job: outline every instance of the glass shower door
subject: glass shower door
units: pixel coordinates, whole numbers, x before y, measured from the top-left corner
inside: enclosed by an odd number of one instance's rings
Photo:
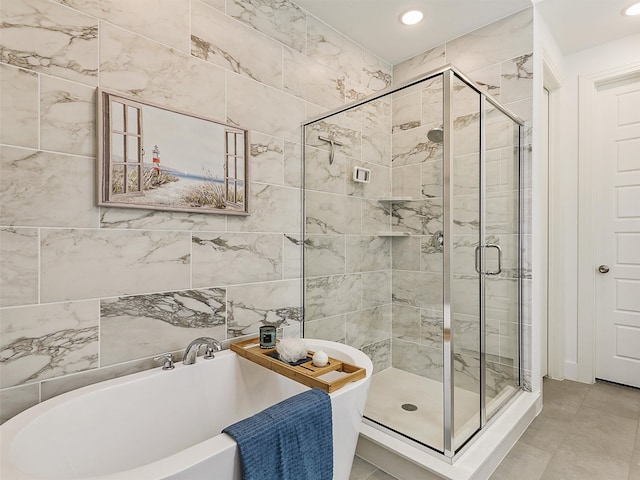
[[[453,74],[451,86],[450,151],[449,183],[451,252],[450,259],[450,304],[452,371],[452,451],[457,452],[511,396],[519,386],[520,233],[519,228],[519,125],[461,78]]]
[[[519,386],[519,351],[520,259],[519,178],[519,125],[487,100],[483,110],[485,130],[483,225],[482,251],[484,335],[484,400],[488,420]]]

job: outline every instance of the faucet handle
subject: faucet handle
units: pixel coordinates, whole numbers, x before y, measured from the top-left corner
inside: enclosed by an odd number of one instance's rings
[[[205,354],[203,358],[206,359],[211,359],[215,358],[214,351],[220,351],[222,350],[222,346],[220,342],[217,340],[209,337],[207,338],[206,349]]]
[[[205,353],[203,357],[205,359],[211,359],[215,358],[214,352],[214,348],[210,345],[207,345],[206,348]]]
[[[163,367],[161,368],[164,370],[170,370],[175,368],[172,353],[168,352],[167,353],[161,354],[155,357],[154,356],[154,360],[159,361],[163,361],[164,363]]]

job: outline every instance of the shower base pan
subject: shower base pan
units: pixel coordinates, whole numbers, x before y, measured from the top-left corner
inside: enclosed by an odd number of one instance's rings
[[[443,442],[442,421],[442,384],[401,370],[390,368],[373,376],[358,444],[357,455],[401,480],[430,479],[474,480],[487,479],[508,452],[536,415],[536,406],[539,395],[522,391],[480,432],[472,440],[462,453],[456,456],[452,461],[419,444],[425,444],[440,450]],[[478,428],[478,395],[468,391],[455,389],[456,406],[455,413],[456,434],[465,438]],[[400,432],[420,443],[413,442],[394,432]],[[501,401],[488,403],[488,410]],[[377,424],[382,424],[389,429],[381,428]]]
[[[371,420],[436,450],[443,451],[443,386],[441,382],[413,374],[397,368],[389,368],[374,375],[372,379],[365,411],[365,417]],[[454,396],[455,400],[454,421],[456,428],[456,437],[467,439],[479,428],[479,394],[460,388],[455,388]],[[502,399],[510,396],[516,390],[512,387],[506,387],[498,399],[490,400],[487,407],[488,417],[492,414],[497,405],[502,405]]]

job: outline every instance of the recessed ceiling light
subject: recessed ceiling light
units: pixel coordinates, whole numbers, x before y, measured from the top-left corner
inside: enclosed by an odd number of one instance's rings
[[[630,6],[624,10],[624,15],[630,16],[639,15],[640,15],[640,2],[634,4]]]
[[[423,12],[416,10],[412,10],[405,13],[401,16],[401,20],[403,24],[408,25],[414,25],[420,22],[423,18]]]

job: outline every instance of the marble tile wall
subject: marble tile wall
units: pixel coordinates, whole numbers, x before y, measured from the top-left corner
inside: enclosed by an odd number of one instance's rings
[[[391,98],[384,98],[361,107],[348,110],[312,124],[305,129],[305,234],[304,257],[305,279],[305,336],[341,341],[367,352],[373,359],[376,372],[389,367],[391,358],[392,241],[390,237],[378,234],[391,232],[391,210],[388,202],[380,202],[378,198],[389,197],[391,190]],[[353,182],[353,169],[357,166],[371,170],[371,182],[366,184]],[[333,51],[342,39],[328,32],[317,47]],[[342,68],[345,82],[352,81],[356,74],[348,65],[338,62],[335,68]],[[318,137],[332,138],[341,145],[336,146],[331,162],[331,144]]]
[[[442,189],[441,150],[425,137],[428,130],[441,124],[441,83],[436,79],[395,93],[393,100],[392,189],[395,196],[410,196],[419,201],[393,206],[393,229],[410,231],[412,238],[393,238],[393,365],[436,379],[442,376],[441,332],[437,325],[438,317],[426,314],[432,319],[425,324],[425,312],[436,312],[442,307],[418,304],[426,293],[410,292],[411,287],[424,287],[425,271],[437,272],[443,261],[427,235],[433,233],[441,223],[441,212],[435,215],[434,206],[441,205]],[[529,211],[531,184],[530,170],[531,116],[533,90],[532,57],[533,43],[532,10],[528,9],[434,48],[394,66],[393,81],[397,85],[450,62],[489,94],[525,121],[523,169],[525,212]],[[477,94],[456,84],[454,90],[457,100],[453,108],[457,138],[465,141],[456,143],[456,165],[464,175],[458,175],[453,186],[455,218],[453,306],[458,350],[455,378],[457,386],[475,389],[478,377],[477,279],[473,271],[473,250],[477,240],[477,177],[469,174],[479,159],[473,133],[477,128]],[[513,167],[510,131],[495,112],[490,110],[487,114],[488,141],[487,146],[487,229],[491,241],[503,246],[505,252],[512,251],[517,238],[509,228],[517,217],[513,185],[518,173]],[[518,290],[514,273],[517,257],[507,254],[504,258],[504,274],[487,282],[488,293],[487,346],[491,362],[488,372],[489,394],[494,396],[505,383],[513,382],[517,324],[513,321],[518,306],[511,300]],[[525,386],[530,379],[530,328],[530,305],[525,300],[530,297],[530,252],[524,248],[523,295]],[[525,246],[530,235],[530,218],[525,216],[523,224]],[[421,351],[430,361],[411,363],[408,359]]]
[[[442,170],[443,153],[442,144],[428,139],[429,129],[442,126],[443,120],[443,90],[441,76],[393,94],[392,147],[392,194],[396,197],[408,197],[413,200],[392,203],[392,229],[397,232],[406,232],[412,236],[393,238],[393,271],[392,294],[393,307],[392,330],[392,366],[422,376],[443,382],[442,312],[443,250],[434,238],[434,234],[443,229],[443,193]]]
[[[442,277],[443,251],[434,240],[434,234],[443,229],[442,190],[442,145],[427,139],[429,129],[443,125],[443,96],[442,81],[439,77],[393,94],[392,172],[392,195],[398,197],[411,197],[412,201],[392,204],[392,227],[394,231],[408,232],[412,237],[393,238],[393,275],[392,366],[439,381],[443,381],[442,321]]]
[[[155,0],[127,2],[116,0],[15,0],[0,3],[0,75],[0,422],[32,405],[83,385],[157,366],[152,357],[169,350],[179,355],[189,341],[202,334],[225,340],[257,332],[260,325],[275,325],[282,336],[300,336],[302,319],[301,124],[311,116],[389,86],[393,68],[288,0]],[[235,124],[250,130],[252,215],[247,217],[95,207],[95,90],[98,86],[172,108]],[[323,337],[361,343],[358,326],[362,324],[367,348],[385,343],[390,325],[390,241],[373,237],[384,225],[384,211],[368,189],[354,188],[344,176],[355,163],[376,170],[376,188],[391,181],[388,147],[378,136],[390,114],[390,101],[355,109],[341,123],[322,127],[358,141],[338,153],[334,166],[327,168],[320,157],[327,155],[327,144],[317,144],[315,237],[307,241],[314,247],[317,279],[308,279],[320,301],[311,318],[331,326]],[[335,288],[338,308],[323,293]],[[347,330],[342,308],[348,308],[351,327]],[[336,237],[354,234],[341,244]],[[373,252],[380,249],[389,253],[380,257]]]

